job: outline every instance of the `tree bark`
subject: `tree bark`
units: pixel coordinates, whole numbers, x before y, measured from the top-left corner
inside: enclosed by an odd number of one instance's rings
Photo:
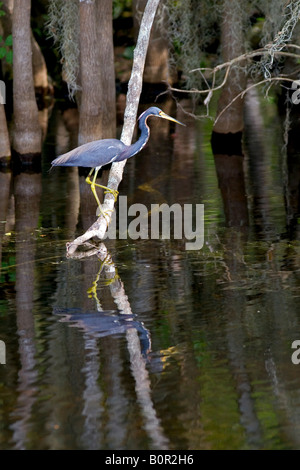
[[[145,83],[160,83],[165,81],[172,82],[169,71],[169,48],[167,39],[163,34],[164,25],[161,18],[160,21],[154,23],[151,33],[145,65],[143,78]],[[138,33],[141,22],[142,13],[144,10],[148,0],[133,0],[133,10],[135,31],[137,31]]]
[[[115,110],[115,89],[113,43],[112,20],[112,0],[95,0],[95,3],[88,0],[82,0],[79,7],[80,27],[80,74],[82,90],[80,94],[80,114],[78,144],[81,145],[87,142],[104,138],[115,136],[116,129]]]
[[[22,156],[36,154],[41,152],[41,129],[39,124],[37,103],[35,98],[32,61],[31,32],[30,22],[31,4],[31,0],[15,0],[13,14],[13,41],[14,47],[13,70],[13,95],[14,117],[13,144],[14,150]]]
[[[244,126],[243,114],[244,102],[243,98],[234,99],[246,86],[247,74],[240,68],[233,68],[229,73],[228,79],[223,88],[218,103],[217,116],[228,106],[214,125],[212,136],[212,147],[220,191],[222,196],[227,226],[243,227],[248,226],[249,222],[247,200],[244,175],[244,159],[242,147],[242,133]],[[243,26],[243,3],[239,0],[223,0],[223,20],[221,28],[222,58],[225,63],[243,54],[244,35]]]
[[[244,34],[242,20],[242,4],[244,3],[239,0],[224,0],[223,5],[223,21],[221,27],[221,36],[222,58],[225,63],[243,54]],[[224,111],[214,126],[214,132],[223,133],[236,133],[242,131],[243,127],[243,98],[238,98]],[[247,77],[244,71],[235,67],[230,72],[226,83],[223,88],[218,102],[217,115],[244,89],[246,85]],[[239,64],[241,67],[243,64]]]
[[[35,93],[39,95],[42,100],[48,92],[48,76],[46,64],[45,60],[39,45],[32,34],[32,53],[33,75]]]
[[[114,50],[113,37],[112,6],[112,0],[98,0],[97,5],[97,26],[98,48],[100,53],[102,100],[101,104],[102,122],[102,134],[101,138],[108,138],[115,137],[116,133],[116,95],[115,72]]]
[[[7,163],[9,160],[11,155],[10,142],[5,113],[4,105],[0,103],[0,162],[3,163]]]
[[[139,35],[134,53],[134,58],[131,76],[128,86],[127,100],[124,119],[124,124],[121,137],[121,141],[130,146],[135,126],[139,101],[142,89],[143,77],[143,73],[150,36],[151,30],[158,5],[160,0],[148,0],[142,19]],[[81,236],[76,239],[72,242],[67,244],[67,251],[70,255],[75,252],[79,245],[83,244],[92,237],[97,237],[102,240],[108,226],[108,220],[101,215],[92,226]],[[109,175],[108,186],[112,189],[117,189],[121,181],[126,160],[122,162],[112,164],[112,168]],[[106,194],[103,206],[103,210],[114,210],[114,197],[110,194]]]

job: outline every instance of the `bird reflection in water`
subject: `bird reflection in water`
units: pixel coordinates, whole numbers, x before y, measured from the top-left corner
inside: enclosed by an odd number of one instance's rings
[[[90,257],[96,255],[100,262],[100,266],[91,287],[87,291],[88,297],[94,299],[95,303],[95,310],[83,310],[79,308],[64,308],[56,307],[53,313],[60,316],[62,322],[73,323],[71,324],[96,337],[101,337],[125,333],[134,330],[138,333],[142,358],[146,359],[151,351],[151,339],[150,332],[132,311],[131,306],[125,291],[124,286],[118,274],[117,269],[106,247],[102,242],[97,248],[89,243],[85,243],[88,248],[86,252],[75,253],[67,257],[79,259]],[[98,295],[99,285],[100,282],[109,287],[111,295],[117,307],[117,310],[104,310]]]

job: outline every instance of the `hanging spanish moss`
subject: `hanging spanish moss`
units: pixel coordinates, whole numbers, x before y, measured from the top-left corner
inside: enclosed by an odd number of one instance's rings
[[[283,0],[274,0],[271,2],[264,0],[259,0],[257,3],[258,7],[263,14],[264,15],[264,19],[262,31],[262,36],[260,42],[260,46],[265,46],[273,41],[276,34],[280,29],[283,20],[282,16],[283,10]]]
[[[181,70],[185,88],[190,90],[195,88],[200,90],[207,87],[207,75],[205,72],[205,68],[213,67],[222,62],[219,45],[220,41],[220,26],[224,16],[224,8],[227,8],[227,4],[222,0],[179,0],[175,2],[174,0],[164,0],[164,6],[168,20],[168,37],[172,48],[171,61]],[[253,0],[244,0],[240,2],[236,2],[231,6],[233,15],[237,17],[240,30],[237,34],[239,38],[244,37],[243,42],[246,51],[248,47],[246,33],[250,27],[250,18],[253,11],[257,6],[257,1]],[[236,67],[241,67],[237,63]],[[222,80],[221,75],[218,79]]]
[[[80,88],[78,85],[79,58],[79,37],[78,33],[79,29],[79,4],[78,0],[49,0],[48,13],[49,20],[46,25],[49,36],[53,38],[57,46],[62,58],[61,61],[62,63],[63,77],[67,84],[70,98],[73,98],[76,91]]]
[[[199,88],[202,78],[198,74],[190,73],[191,70],[207,66],[207,50],[209,46],[218,40],[218,26],[218,8],[220,5],[220,0],[216,0],[214,3],[209,0],[179,0],[175,2],[172,0],[165,0],[165,8],[167,9],[168,27],[168,33],[169,41],[172,46],[171,62],[176,63],[177,67],[181,69],[186,88],[191,89],[195,87]]]
[[[300,0],[293,0],[286,3],[282,0],[274,0],[271,2],[261,1],[262,7],[266,18],[263,31],[264,35],[262,41],[262,45],[268,47],[269,51],[267,58],[264,58],[261,63],[263,68],[265,78],[270,78],[272,70],[274,66],[274,60],[276,53],[282,50],[286,45],[290,43],[296,26],[299,20],[300,14]]]

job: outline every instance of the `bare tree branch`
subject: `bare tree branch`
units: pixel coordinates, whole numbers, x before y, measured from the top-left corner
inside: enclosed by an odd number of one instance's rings
[[[293,82],[296,80],[286,77],[272,77],[260,81],[251,85],[241,92],[235,96],[231,102],[226,106],[224,107],[217,117],[216,116],[215,123],[216,123],[221,116],[232,104],[234,102],[239,98],[243,98],[243,97],[247,92],[253,88],[263,84],[272,83],[272,82],[285,81]]]
[[[210,73],[213,77],[213,83],[215,83],[215,78],[217,73],[225,68],[225,75],[220,85],[209,87],[206,89],[201,90],[197,89],[188,90],[169,87],[167,91],[174,91],[183,93],[196,94],[208,94],[212,92],[216,91],[222,88],[225,84],[227,80],[230,69],[236,64],[247,59],[253,58],[259,56],[267,54],[268,52],[267,48],[263,48],[255,51],[249,52],[241,55],[227,62],[220,64],[213,68],[200,68],[194,69],[189,72],[193,73],[198,71],[199,72],[206,72]],[[298,54],[287,52],[279,51],[274,53],[276,56],[280,56],[291,57],[300,60],[300,55]],[[293,45],[289,45],[289,47],[300,48],[300,46]],[[283,76],[280,80],[284,80]],[[270,79],[265,79],[266,82]]]
[[[266,47],[245,53],[226,62],[220,64],[213,68],[204,67],[191,70],[190,73],[199,72],[201,75],[205,73],[206,75],[204,76],[207,88],[203,89],[194,89],[188,90],[175,88],[168,85],[168,89],[160,94],[172,92],[196,95],[207,95],[204,101],[204,105],[207,107],[207,111],[206,115],[197,116],[193,115],[193,117],[198,119],[201,118],[210,117],[208,106],[214,92],[223,88],[227,82],[230,70],[241,62],[260,56],[264,56],[269,54],[269,49]],[[294,82],[295,79],[290,78],[287,76],[282,74],[281,76],[266,78],[252,85],[239,93],[222,111],[216,118],[215,123],[217,122],[220,117],[236,99],[243,96],[248,90],[256,86],[266,83],[285,81]],[[273,55],[280,57],[289,57],[300,61],[300,55],[292,52],[276,51]],[[219,85],[215,85],[217,78],[217,74],[222,71],[224,71],[224,76],[221,83]],[[293,44],[285,44],[286,48],[300,49],[300,46]],[[211,86],[208,85],[208,76],[212,77],[211,80]],[[295,70],[294,75],[296,74],[297,70]]]

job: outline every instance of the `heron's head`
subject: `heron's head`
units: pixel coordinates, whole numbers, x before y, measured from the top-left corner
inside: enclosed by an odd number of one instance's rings
[[[156,107],[151,107],[149,108],[139,116],[139,120],[142,118],[146,119],[145,120],[150,116],[154,116],[168,120],[179,124],[185,126],[185,124],[184,124],[170,116],[163,112],[160,108]]]

